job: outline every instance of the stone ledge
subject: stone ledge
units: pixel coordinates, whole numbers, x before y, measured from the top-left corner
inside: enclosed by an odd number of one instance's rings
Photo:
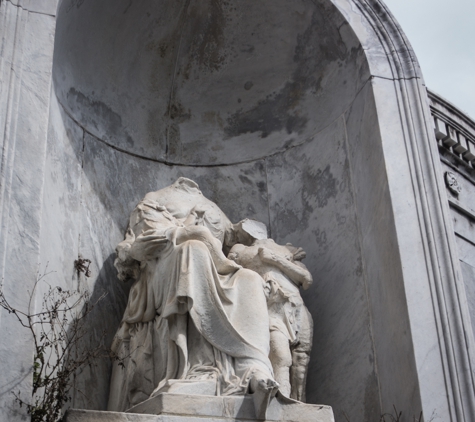
[[[253,399],[249,396],[224,397],[163,393],[136,406],[126,413],[79,410],[69,410],[66,415],[65,422],[188,422],[200,420],[215,421],[256,421]],[[296,402],[280,397],[272,400],[268,408],[265,420],[269,422],[274,421],[303,422],[334,422],[333,412],[331,406],[305,404]]]

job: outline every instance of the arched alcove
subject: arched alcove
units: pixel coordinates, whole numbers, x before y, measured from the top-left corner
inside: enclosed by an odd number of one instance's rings
[[[49,236],[46,240],[60,267],[68,254],[91,259],[92,278],[80,280],[95,292],[103,289],[110,292],[94,323],[96,332],[106,328],[110,340],[120,320],[128,288],[119,287],[112,264],[115,245],[123,238],[129,213],[146,192],[166,186],[182,175],[196,180],[206,196],[217,203],[234,222],[249,216],[265,222],[276,242],[291,242],[307,250],[306,262],[316,282],[303,296],[315,322],[314,343],[307,385],[307,401],[332,405],[338,418],[345,412],[354,420],[375,420],[394,404],[410,413],[418,414],[431,389],[420,389],[420,361],[428,359],[436,366],[443,366],[432,305],[434,300],[430,273],[438,271],[424,244],[429,238],[416,222],[429,214],[419,198],[426,157],[420,160],[421,143],[427,136],[420,75],[412,51],[380,1],[315,0],[264,0],[94,1],[62,0],[58,9],[53,71],[55,99],[51,103],[49,172],[45,189],[55,193],[50,206],[65,211],[45,218],[45,226],[67,235]],[[77,380],[81,388],[94,392],[92,399],[75,398],[75,407],[106,408],[110,366],[104,361],[96,370],[83,373]],[[426,384],[446,385],[443,372],[438,371]],[[424,323],[431,327],[423,341],[415,334]],[[410,300],[418,292],[423,306]]]
[[[163,162],[186,165],[223,165],[263,158],[312,139],[345,111],[369,77],[362,48],[347,24],[333,6],[309,1],[252,2],[189,1],[183,0],[175,3],[157,2],[111,3],[104,1],[73,6],[63,3],[58,20],[54,75],[56,92],[63,107],[94,136],[123,151]]]

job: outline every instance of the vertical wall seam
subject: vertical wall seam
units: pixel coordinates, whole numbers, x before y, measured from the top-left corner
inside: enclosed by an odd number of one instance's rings
[[[24,40],[25,26],[22,21],[22,17],[23,13],[22,9],[16,8],[17,12],[16,17],[14,41],[13,42],[13,52],[11,62],[11,72],[8,87],[7,104],[3,137],[2,159],[0,165],[0,234],[1,242],[0,246],[1,260],[1,274],[3,279],[5,268],[7,249],[7,236],[9,225],[10,194],[13,177],[14,157],[16,149],[16,132],[18,120],[18,114],[21,88],[23,51],[22,45]],[[18,67],[18,74],[13,71],[13,67]]]
[[[168,107],[167,108],[167,116],[169,122],[170,119],[170,114],[172,105],[174,100],[175,92],[175,83],[177,72],[178,64],[183,36],[183,34],[186,22],[187,13],[190,2],[190,0],[186,0],[184,7],[183,14],[183,23],[180,32],[180,36],[177,49],[173,74],[171,85]],[[169,148],[169,139],[170,123],[168,123],[166,131],[166,145],[165,154],[166,160],[168,160]]]
[[[78,195],[79,201],[78,210],[80,216],[82,214],[83,206],[83,186],[82,181],[83,179],[85,154],[86,138],[86,131],[81,127],[82,135],[82,140],[80,161],[78,164],[79,169],[78,176],[79,177],[78,184]],[[78,224],[78,239],[76,255],[73,259],[78,259],[82,257],[81,252],[81,242],[82,222],[82,218],[80,218]],[[77,404],[77,390],[78,392],[77,383],[77,376],[76,371],[73,375],[73,383],[71,404],[74,408]],[[77,278],[76,283],[76,290],[81,293],[81,289],[82,285],[81,280],[81,276],[78,271],[73,271],[72,276],[72,283],[74,286],[74,278]],[[73,353],[77,353],[77,349],[75,349]],[[86,287],[87,290],[87,284]]]
[[[82,144],[80,161],[79,170],[78,174],[79,174],[78,192],[79,202],[79,210],[78,208],[79,213],[82,213],[83,205],[84,201],[83,200],[83,186],[82,181],[83,183],[84,165],[85,159],[86,137],[86,131],[82,128]],[[78,237],[78,241],[77,258],[82,258],[81,251],[81,236],[82,226],[83,225],[79,224]],[[77,288],[79,292],[81,289],[81,277],[79,273],[77,275]],[[79,221],[82,222],[82,219]]]
[[[39,274],[41,263],[40,261],[41,257],[41,245],[43,226],[43,214],[45,211],[45,199],[46,167],[48,148],[48,140],[49,136],[48,132],[51,115],[51,97],[53,90],[51,82],[52,79],[50,79],[50,83],[49,96],[47,110],[48,120],[46,128],[46,138],[44,143],[43,156],[42,160],[43,164],[42,178],[40,192],[39,197],[41,201],[40,206],[41,211],[39,217],[39,229],[38,252],[38,259],[37,263],[38,269],[38,274]],[[39,303],[35,299],[35,303]],[[36,290],[37,295],[39,290]]]
[[[363,238],[360,222],[358,215],[357,199],[355,194],[356,190],[354,183],[353,170],[351,160],[348,160],[349,173],[351,189],[350,189],[353,205],[353,209],[355,217],[358,234],[358,246],[361,259],[361,263],[363,270],[363,276],[365,292],[365,296],[369,317],[369,331],[374,358],[373,367],[376,377],[378,389],[378,396],[380,408],[380,414],[383,414],[383,406],[381,385],[378,367],[378,358],[374,339],[373,316],[368,285],[368,278],[366,264],[363,253],[363,248],[361,243]],[[348,155],[350,150],[348,140],[348,134],[346,120],[346,112],[344,112],[341,117],[344,125],[345,141],[346,150]]]

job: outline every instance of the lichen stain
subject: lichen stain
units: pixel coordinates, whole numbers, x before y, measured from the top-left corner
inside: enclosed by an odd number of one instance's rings
[[[316,174],[304,169],[306,161],[305,154],[297,154],[292,159],[291,169],[286,172],[291,179],[301,178],[301,183],[295,183],[302,187],[295,191],[295,198],[291,202],[287,202],[285,207],[278,206],[279,210],[278,219],[283,222],[281,228],[283,229],[282,236],[286,236],[299,230],[307,230],[310,224],[310,219],[315,217],[315,204],[320,208],[325,204],[329,197],[336,196],[337,192],[336,188],[337,182],[331,174],[329,165],[325,170],[317,170]],[[318,238],[318,242],[325,250],[326,246],[326,232],[314,233]],[[280,167],[284,166],[287,167],[290,163],[288,160],[286,164],[274,162],[274,165]]]
[[[149,42],[145,45],[145,50],[154,52],[159,55],[161,59],[165,58],[165,57],[170,46],[170,45],[163,41],[154,40]]]
[[[259,137],[266,138],[273,132],[278,132],[285,130],[288,134],[293,133],[301,134],[307,125],[308,118],[302,104],[305,96],[320,96],[325,88],[324,82],[333,71],[333,66],[340,66],[347,61],[353,62],[359,49],[348,50],[337,27],[328,23],[333,21],[332,12],[318,4],[309,25],[302,33],[297,35],[297,41],[293,58],[295,69],[281,90],[268,96],[260,101],[253,107],[245,111],[240,110],[229,116],[224,132],[228,138],[235,137],[242,134],[260,132]]]
[[[268,193],[267,190],[267,183],[266,183],[262,181],[261,182],[257,182],[256,186],[257,186],[259,194],[260,194],[261,198],[264,198],[266,202],[267,200]]]
[[[357,267],[355,270],[355,274],[357,277],[361,277],[362,276],[364,271],[363,262],[361,257],[358,257],[357,263]]]
[[[278,132],[285,129],[288,134],[295,133],[301,133],[307,124],[308,119],[299,115],[298,111],[291,113],[289,112],[295,108],[302,93],[299,86],[296,84],[288,82],[282,90],[275,94],[268,95],[265,100],[260,101],[257,106],[248,111],[239,111],[230,116],[227,120],[227,125],[223,130],[228,139],[246,133],[261,132],[260,137],[265,138],[273,132]]]
[[[132,138],[123,127],[121,116],[104,103],[100,101],[90,99],[82,93],[78,91],[74,88],[70,88],[66,96],[68,104],[72,109],[77,108],[83,117],[90,119],[90,123],[98,129],[101,128],[107,135],[108,139],[125,139],[129,147],[134,147],[134,142]],[[85,117],[85,110],[89,111]]]
[[[275,214],[275,221],[279,221],[279,236],[282,239],[297,232],[304,232],[308,230],[315,221],[317,217],[315,207],[318,203],[318,198],[322,197],[321,186],[318,182],[318,177],[325,173],[324,179],[332,179],[327,175],[328,171],[319,170],[316,174],[309,171],[308,166],[308,159],[304,151],[298,152],[296,148],[283,155],[269,159],[269,166],[272,168],[279,168],[287,175],[287,179],[292,180],[294,188],[292,192],[286,192],[293,197],[289,198],[286,194],[283,198],[278,191],[278,186],[273,187],[277,190],[273,214]],[[326,233],[320,231],[317,235],[322,246],[326,244]]]
[[[341,226],[345,225],[347,220],[347,217],[340,214],[341,213],[336,213],[336,220],[338,225]]]
[[[258,166],[254,165],[240,169],[236,172],[230,172],[225,168],[212,168],[207,170],[206,174],[197,175],[195,170],[193,177],[200,186],[204,195],[218,204],[231,221],[239,221],[244,217],[257,219],[267,224],[267,197],[261,194],[262,190],[267,191],[262,178],[265,177],[259,170]],[[250,173],[245,183],[241,177],[244,172]],[[224,188],[223,179],[226,183]],[[257,195],[256,186],[259,193]],[[236,198],[241,198],[237,202]]]
[[[311,232],[315,235],[315,239],[318,245],[322,248],[324,252],[326,252],[328,247],[327,238],[327,236],[325,230],[321,229],[316,229]]]
[[[239,178],[243,184],[246,184],[250,186],[254,186],[253,182],[247,177],[243,175],[240,175]]]
[[[152,145],[157,148],[157,152],[160,156],[164,156],[165,150],[165,142],[167,127],[164,123],[164,120],[159,117],[162,114],[160,109],[155,108],[148,110],[147,115],[146,127],[147,139],[147,144]]]
[[[224,122],[219,113],[220,112],[208,111],[207,112],[203,112],[201,115],[201,119],[202,123],[206,124],[217,125],[217,126],[222,128],[224,126]]]
[[[194,6],[189,5],[188,18],[193,18],[188,21],[191,43],[189,49],[189,56],[192,62],[196,63],[201,71],[217,72],[226,64],[225,40],[224,29],[227,20],[223,9],[223,2],[220,0],[211,0],[207,2],[195,2]],[[189,74],[189,69],[185,74]]]
[[[185,162],[192,163],[200,163],[204,161],[212,164],[217,162],[216,152],[210,148],[210,143],[208,139],[197,139],[190,142],[186,142],[186,147],[184,148],[182,147],[181,155],[181,159]]]
[[[338,183],[337,179],[333,176],[330,170],[330,165],[327,165],[324,170],[319,169],[316,174],[314,183],[317,187],[316,194],[317,206],[320,208],[327,206],[329,198],[336,198],[338,191]]]
[[[179,126],[176,124],[170,124],[167,129],[168,149],[168,158],[175,160],[181,158],[182,154],[182,146]]]
[[[274,216],[273,221],[279,222],[278,223],[279,232],[277,236],[276,241],[284,240],[286,238],[291,234],[293,234],[301,230],[306,228],[305,220],[302,215],[302,212],[294,210],[289,208],[283,204],[279,203],[275,203],[273,206],[272,213]]]
[[[168,111],[167,110],[168,117],[176,123],[182,123],[186,121],[191,119],[191,111],[190,109],[186,110],[185,109],[181,103],[175,100],[170,104]]]
[[[167,146],[167,151],[168,157],[174,160],[182,159],[183,151],[183,147],[180,134],[180,124],[191,119],[191,109],[186,110],[178,100],[174,99],[171,103],[164,117],[168,119],[166,137],[168,141]]]

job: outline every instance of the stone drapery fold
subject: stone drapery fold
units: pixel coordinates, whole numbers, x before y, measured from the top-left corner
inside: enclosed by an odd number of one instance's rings
[[[128,274],[127,266],[137,265],[137,260],[130,260],[130,251],[135,241],[145,234],[163,236],[166,240],[158,244],[156,256],[145,255],[137,271],[138,278],[132,287],[122,322],[114,340],[113,349],[122,360],[123,365],[114,366],[108,410],[123,411],[157,393],[169,390],[170,382],[214,381],[216,385],[215,395],[246,394],[251,375],[257,370],[272,379],[272,368],[269,358],[269,322],[262,278],[253,271],[242,268],[230,274],[219,274],[208,247],[200,240],[188,240],[178,245],[173,240],[173,231],[180,227],[193,207],[198,205],[206,210],[203,223],[222,243],[230,223],[216,205],[206,199],[196,187],[181,183],[179,179],[175,184],[142,201],[132,213],[126,238],[118,247],[118,269]]]

